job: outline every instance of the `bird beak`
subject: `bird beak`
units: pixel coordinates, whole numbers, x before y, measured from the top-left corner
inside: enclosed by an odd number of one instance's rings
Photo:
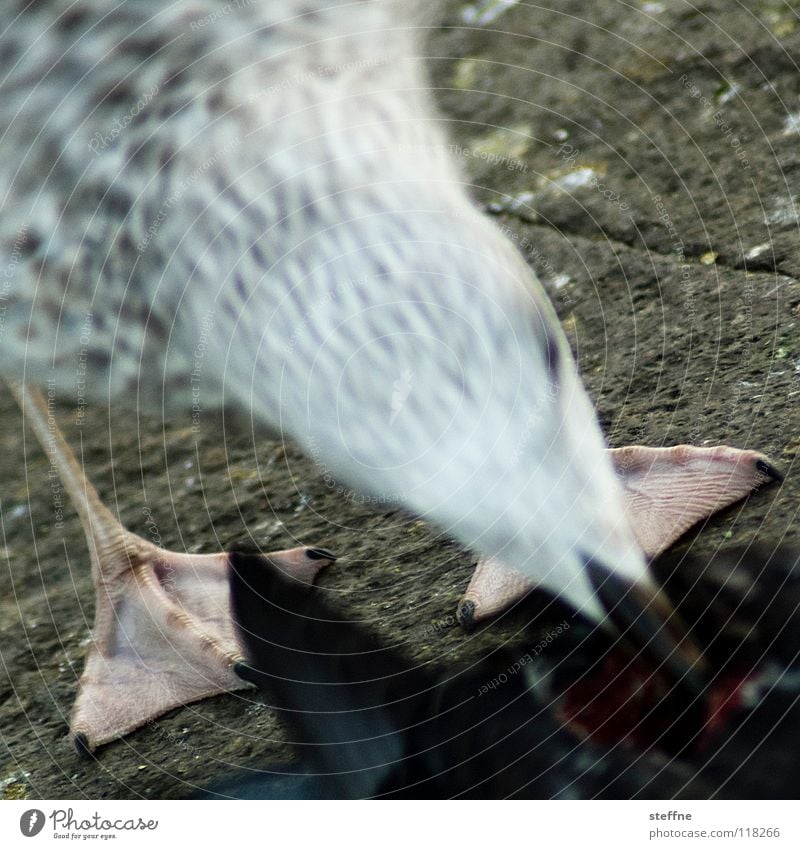
[[[591,559],[586,566],[587,574],[612,624],[632,649],[642,653],[671,681],[695,697],[702,696],[708,683],[709,671],[707,661],[690,636],[687,628],[675,611],[671,601],[660,588],[631,582],[621,577]]]

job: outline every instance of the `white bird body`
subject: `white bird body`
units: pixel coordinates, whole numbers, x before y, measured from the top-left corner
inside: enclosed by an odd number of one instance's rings
[[[27,10],[3,35],[0,132],[0,245],[6,311],[0,338],[5,373],[22,378],[53,379],[67,398],[83,384],[96,397],[138,394],[142,403],[169,411],[234,404],[298,443],[336,478],[381,500],[399,502],[476,550],[499,558],[599,620],[603,614],[584,569],[590,559],[636,583],[652,582],[624,510],[621,488],[605,452],[603,439],[560,326],[541,286],[516,249],[472,204],[432,102],[413,22],[397,3],[369,2],[344,8],[323,4],[305,15],[302,3],[245,3],[222,15],[219,4],[197,0],[161,8],[132,0],[110,12],[97,0]],[[55,9],[69,9],[66,25],[53,22]],[[400,400],[395,382],[413,374]],[[13,9],[2,13],[3,29],[13,19]]]

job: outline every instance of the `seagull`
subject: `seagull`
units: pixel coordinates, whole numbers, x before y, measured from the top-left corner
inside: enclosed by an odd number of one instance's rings
[[[2,370],[31,421],[43,414],[33,383],[81,405],[109,399],[205,425],[213,409],[233,409],[301,446],[330,478],[383,504],[399,504],[484,556],[482,571],[460,605],[465,623],[509,603],[508,576],[558,595],[589,619],[625,629],[633,622],[680,679],[703,662],[686,639],[661,634],[672,613],[649,569],[645,552],[778,474],[761,453],[724,448],[628,449],[610,455],[560,324],[543,288],[515,246],[472,203],[434,106],[420,50],[431,11],[383,0],[367,3],[212,4],[196,0],[159,6],[132,0],[111,9],[99,0],[35,5],[17,0],[0,11],[0,229]],[[225,622],[225,594],[207,589],[226,572],[226,556],[203,562],[147,550],[140,573],[141,540],[104,545],[124,532],[113,517],[91,492],[62,443],[60,465],[85,526],[94,563],[98,618],[83,687],[94,677],[97,656],[117,689],[121,655],[135,654],[137,677],[199,631],[217,670],[205,688],[183,681],[139,711],[116,702],[73,717],[71,734],[78,747],[88,750],[146,721],[158,709],[236,684],[230,671],[239,651]],[[326,549],[307,548],[267,558],[305,582],[334,558]],[[181,616],[165,613],[176,600],[162,591],[174,570],[187,600]],[[49,446],[53,430],[46,418],[38,436]]]

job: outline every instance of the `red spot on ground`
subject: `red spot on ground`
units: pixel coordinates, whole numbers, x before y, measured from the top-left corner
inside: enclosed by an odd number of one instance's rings
[[[705,748],[711,738],[724,731],[734,714],[745,706],[742,694],[742,688],[750,680],[750,676],[727,674],[717,679],[709,690],[709,694],[706,703],[706,719],[698,746],[699,749]]]
[[[593,669],[565,691],[560,699],[558,711],[561,720],[579,735],[590,737],[595,743],[606,746],[621,744],[643,750],[662,747],[665,740],[670,739],[670,747],[680,748],[693,742],[700,749],[726,728],[734,714],[743,707],[741,689],[747,678],[731,674],[719,678],[708,688],[701,711],[697,711],[695,721],[692,716],[679,727],[684,740],[675,739],[677,716],[685,711],[686,698],[669,700],[669,685],[643,661],[634,660],[620,651],[610,651]]]

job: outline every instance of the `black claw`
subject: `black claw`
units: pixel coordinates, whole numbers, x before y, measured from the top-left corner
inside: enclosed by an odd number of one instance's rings
[[[456,613],[456,617],[461,626],[468,634],[475,630],[476,625],[475,616],[476,606],[474,601],[466,600],[459,603]]]
[[[328,559],[326,560],[336,561],[337,556],[328,550],[321,548],[310,548],[306,550],[306,556],[310,559],[315,560]]]
[[[242,660],[235,663],[233,667],[234,674],[238,677],[247,682],[256,684],[258,681],[258,670],[253,667],[246,661]]]
[[[774,480],[781,483],[784,479],[783,474],[778,471],[775,467],[763,460],[760,459],[756,461],[756,467],[758,471]]]
[[[84,759],[94,759],[93,750],[87,737],[84,733],[80,733],[75,734],[72,740],[73,746],[78,756]]]

